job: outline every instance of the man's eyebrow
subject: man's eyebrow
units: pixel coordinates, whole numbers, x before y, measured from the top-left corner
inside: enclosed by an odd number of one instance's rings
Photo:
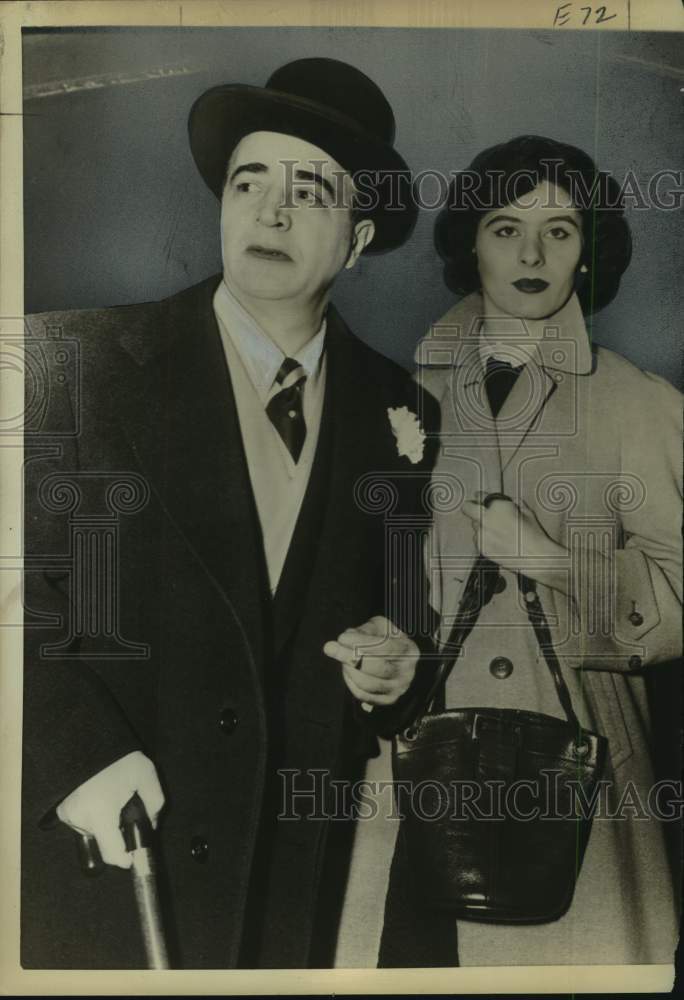
[[[229,179],[231,183],[241,172],[258,173],[265,173],[269,171],[267,165],[259,162],[251,162],[249,163],[239,165],[232,173]]]
[[[316,172],[297,169],[294,173],[295,180],[310,180],[326,189],[331,196],[335,198],[335,192],[331,183],[325,178]]]
[[[520,219],[516,217],[502,214],[497,214],[485,224],[485,228],[487,228],[498,222],[503,221],[507,221],[515,223],[519,223]]]
[[[506,221],[514,223],[519,223],[522,221],[520,217],[516,217],[503,214],[498,214],[485,224],[485,229],[500,221]],[[557,216],[553,216],[546,220],[546,223],[553,222],[565,222],[572,225],[577,229],[579,229],[578,223],[572,216],[566,215],[561,215]]]
[[[334,198],[335,192],[331,182],[316,172],[298,169],[294,173],[295,180],[307,180],[322,187]],[[243,172],[254,173],[267,173],[269,169],[268,165],[258,162],[252,162],[239,165],[230,176],[229,181],[233,182],[236,177]]]

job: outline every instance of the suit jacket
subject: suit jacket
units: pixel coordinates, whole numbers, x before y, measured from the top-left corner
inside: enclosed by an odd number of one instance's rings
[[[404,371],[354,338],[332,306],[328,314],[326,396],[314,466],[277,592],[271,600],[259,527],[228,373],[212,309],[216,277],[160,302],[102,310],[45,314],[28,320],[27,351],[45,380],[27,414],[25,551],[27,556],[24,730],[22,961],[28,967],[134,967],[144,965],[128,874],[112,868],[90,881],[78,872],[73,833],[60,823],[43,830],[52,807],[83,781],[132,749],[141,749],[155,761],[167,798],[159,839],[170,934],[177,963],[185,967],[232,967],[238,963],[248,898],[257,884],[265,931],[255,953],[255,965],[306,967],[319,900],[329,822],[326,816],[274,822],[282,787],[275,768],[289,769],[299,790],[311,788],[310,768],[335,778],[353,777],[376,746],[372,727],[346,690],[339,667],[321,653],[325,641],[374,615],[402,607],[399,577],[386,587],[386,514],[394,510],[420,514],[429,461],[414,465],[398,454],[386,408],[405,405],[425,418],[428,412]],[[391,729],[400,716],[375,712],[374,728]],[[380,478],[393,503],[373,502],[373,483]],[[300,796],[294,811],[306,817],[306,800]]]

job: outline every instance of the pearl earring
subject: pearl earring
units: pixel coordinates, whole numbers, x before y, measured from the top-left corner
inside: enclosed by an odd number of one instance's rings
[[[588,269],[586,265],[582,264],[580,268],[580,273],[584,274],[588,273]]]

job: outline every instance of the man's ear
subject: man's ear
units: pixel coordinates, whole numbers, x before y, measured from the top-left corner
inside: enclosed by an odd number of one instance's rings
[[[363,219],[355,225],[352,238],[352,242],[349,254],[345,265],[345,269],[351,269],[364,249],[369,245],[373,238],[375,233],[375,223],[370,219]]]

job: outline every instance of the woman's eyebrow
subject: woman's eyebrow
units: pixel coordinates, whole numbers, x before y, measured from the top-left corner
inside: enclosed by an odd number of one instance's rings
[[[485,224],[485,229],[496,223],[500,221],[507,221],[515,223],[519,223],[521,221],[520,218],[506,215],[498,214]]]
[[[564,215],[556,216],[550,218],[547,222],[565,222],[572,225],[576,228],[579,229],[577,222],[572,216]]]
[[[521,217],[517,217],[501,214],[497,214],[485,224],[485,229],[500,221],[505,221],[518,224],[522,221]],[[567,215],[560,215],[551,217],[545,221],[545,225],[551,222],[565,222],[572,225],[579,230],[578,222],[571,216]]]

